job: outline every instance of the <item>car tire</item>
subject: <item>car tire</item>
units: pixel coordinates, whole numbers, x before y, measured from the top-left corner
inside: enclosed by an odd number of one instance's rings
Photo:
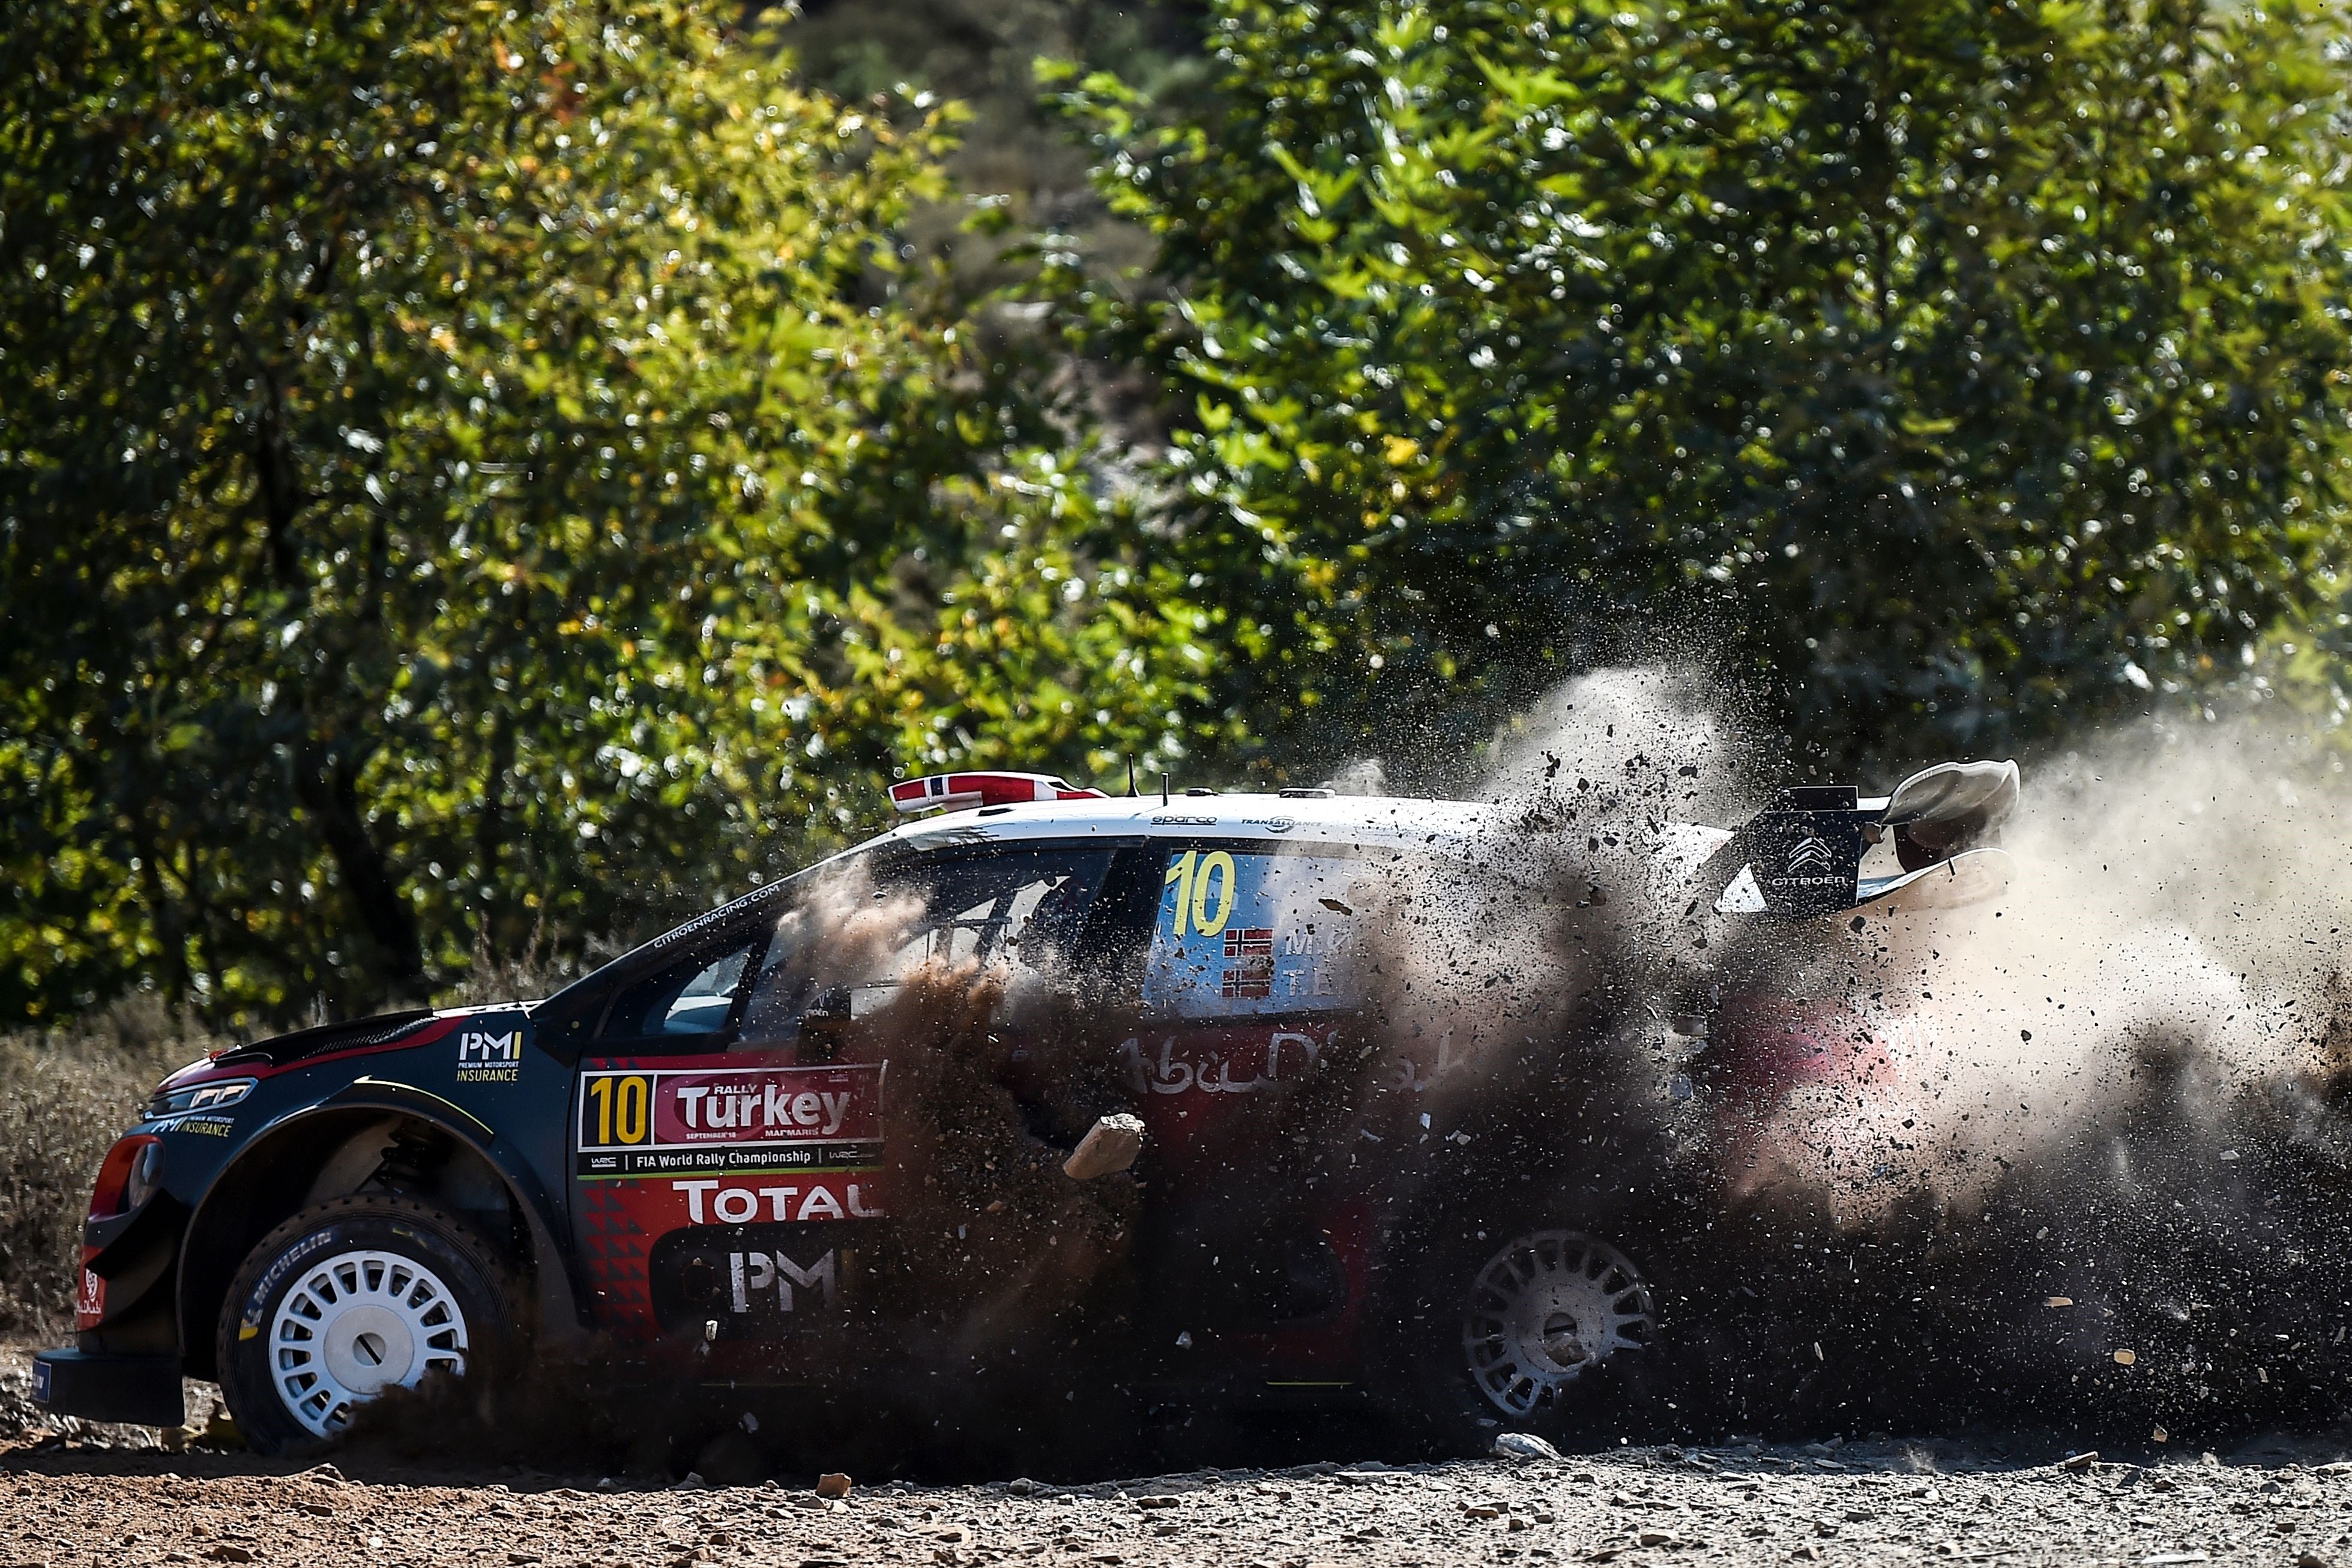
[[[223,1394],[247,1447],[266,1456],[331,1441],[348,1426],[354,1407],[389,1387],[414,1387],[431,1375],[462,1376],[510,1349],[518,1299],[509,1269],[496,1248],[468,1224],[425,1203],[387,1194],[338,1198],[299,1213],[270,1232],[248,1255],[230,1288],[216,1331],[216,1359]]]
[[[1388,1304],[1388,1334],[1378,1371],[1389,1403],[1437,1446],[1453,1453],[1486,1454],[1502,1433],[1517,1432],[1560,1443],[1611,1430],[1643,1428],[1654,1417],[1653,1385],[1659,1384],[1658,1292],[1640,1267],[1611,1240],[1551,1215],[1534,1215],[1436,1239]]]

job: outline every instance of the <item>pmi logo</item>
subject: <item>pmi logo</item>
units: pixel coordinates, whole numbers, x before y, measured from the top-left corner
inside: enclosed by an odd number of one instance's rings
[[[457,1080],[462,1083],[519,1083],[522,1040],[520,1027],[499,1035],[478,1030],[461,1032],[457,1037]]]

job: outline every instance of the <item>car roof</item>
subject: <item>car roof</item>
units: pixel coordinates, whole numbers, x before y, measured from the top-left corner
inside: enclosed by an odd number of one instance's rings
[[[1471,839],[1504,826],[1508,816],[1501,807],[1465,802],[1380,796],[1255,794],[1175,795],[1164,798],[1156,791],[1145,795],[1018,804],[954,811],[907,823],[861,847],[871,849],[887,845],[914,849],[1039,839],[1163,837],[1262,840],[1272,838],[1369,846],[1402,846]]]
[[[1157,791],[1139,796],[1086,798],[1007,805],[945,812],[910,821],[751,890],[617,957],[540,1005],[557,1008],[629,971],[642,969],[692,936],[764,908],[801,879],[856,857],[878,851],[908,853],[1045,841],[1223,838],[1260,843],[1275,838],[1297,843],[1399,848],[1468,847],[1523,822],[1525,814],[1499,805],[1420,798],[1244,793],[1160,796]]]

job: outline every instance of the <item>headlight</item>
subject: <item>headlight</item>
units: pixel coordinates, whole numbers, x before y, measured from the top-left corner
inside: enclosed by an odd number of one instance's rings
[[[152,1100],[146,1110],[146,1119],[151,1120],[197,1110],[213,1110],[235,1104],[248,1096],[257,1081],[249,1078],[206,1082],[176,1089],[160,1091]]]
[[[98,1220],[132,1212],[154,1194],[160,1186],[164,1156],[160,1139],[152,1134],[131,1134],[118,1141],[103,1161],[93,1190],[89,1210],[90,1219]]]
[[[137,1209],[154,1194],[161,1184],[163,1163],[163,1147],[160,1142],[146,1144],[133,1161],[124,1186],[121,1205],[122,1213]]]

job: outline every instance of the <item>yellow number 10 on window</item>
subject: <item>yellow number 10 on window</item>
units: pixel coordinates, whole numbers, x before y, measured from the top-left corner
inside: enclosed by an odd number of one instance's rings
[[[1192,930],[1204,936],[1221,935],[1230,920],[1235,898],[1236,871],[1233,856],[1221,850],[1202,856],[1199,851],[1188,851],[1171,865],[1164,879],[1164,884],[1176,886],[1174,937],[1181,940]],[[1211,906],[1213,887],[1216,901],[1213,911]]]

